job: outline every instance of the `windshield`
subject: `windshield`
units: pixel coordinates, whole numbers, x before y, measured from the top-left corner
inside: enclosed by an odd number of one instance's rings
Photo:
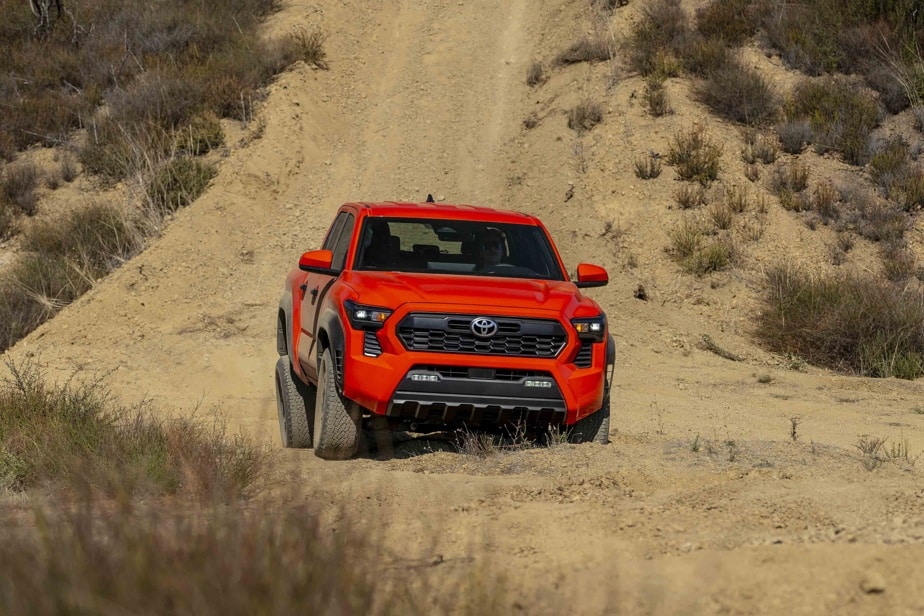
[[[364,222],[359,249],[354,270],[377,270],[542,279],[547,280],[565,280],[547,237],[540,227],[530,225],[489,223],[473,221],[371,217]]]

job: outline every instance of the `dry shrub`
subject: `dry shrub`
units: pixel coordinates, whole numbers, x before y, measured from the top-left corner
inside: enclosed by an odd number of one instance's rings
[[[690,130],[676,133],[671,143],[667,157],[668,164],[674,166],[680,178],[689,181],[697,181],[705,187],[717,178],[720,167],[720,159],[722,152],[722,147],[711,140],[707,134],[704,126],[696,124]]]
[[[769,164],[775,162],[778,156],[778,150],[774,139],[758,132],[749,130],[745,134],[746,140],[745,147],[742,151],[742,159],[749,164],[754,164],[758,162],[765,164]]]
[[[704,240],[704,231],[699,221],[690,217],[685,217],[679,224],[668,231],[668,236],[670,240],[670,245],[667,252],[677,261],[682,263],[693,257],[701,248]]]
[[[568,127],[578,132],[588,131],[602,121],[603,117],[603,111],[602,106],[595,102],[588,100],[583,100],[568,112]]]
[[[694,36],[685,46],[683,50],[683,63],[685,68],[695,75],[704,77],[728,63],[731,56],[731,52],[725,42],[720,39],[705,38],[701,36]]]
[[[673,193],[674,199],[680,209],[689,209],[696,208],[706,203],[706,195],[703,186],[698,184],[683,184]]]
[[[815,8],[809,3],[784,3],[764,16],[762,25],[770,43],[780,51],[783,59],[790,67],[798,69],[810,75],[819,75],[823,73],[835,71],[844,62],[844,55],[837,44],[838,28],[837,14],[817,15]]]
[[[22,213],[30,216],[36,213],[38,202],[36,191],[39,179],[39,169],[34,163],[23,162],[21,163],[8,165],[4,172],[2,180],[2,192],[0,196],[5,202],[16,207]]]
[[[193,117],[189,125],[177,132],[177,150],[192,156],[201,156],[224,144],[224,135],[219,118],[214,113],[206,112]]]
[[[543,64],[539,61],[535,61],[529,65],[527,72],[526,82],[531,88],[542,84],[546,82],[548,78]]]
[[[871,179],[882,188],[887,196],[891,187],[910,164],[909,147],[906,141],[900,135],[895,135],[874,145],[868,166]]]
[[[764,306],[759,316],[757,334],[770,350],[783,354],[797,355],[814,364],[836,370],[878,377],[918,378],[924,371],[924,295],[921,290],[909,287],[898,287],[869,275],[843,273],[832,276],[816,276],[784,266],[776,266],[767,271]]]
[[[725,190],[724,201],[725,204],[731,212],[738,214],[744,213],[748,209],[749,197],[749,192],[747,187],[727,186]]]
[[[787,163],[780,163],[775,167],[771,183],[772,190],[777,194],[784,192],[798,193],[803,191],[808,187],[809,169],[808,165],[797,160]]]
[[[601,62],[610,60],[612,56],[612,52],[610,41],[605,37],[601,35],[597,35],[592,37],[585,36],[572,43],[569,47],[561,52],[555,57],[554,62],[557,65],[566,65],[587,62]]]
[[[327,37],[319,28],[307,29],[300,28],[291,34],[288,41],[291,48],[290,53],[294,59],[303,61],[308,65],[323,70],[327,70],[329,66],[327,62],[326,53],[324,46]]]
[[[13,235],[15,231],[14,221],[15,217],[12,206],[0,199],[0,241],[7,239]]]
[[[727,230],[731,228],[734,217],[734,212],[725,200],[721,202],[714,203],[707,209],[707,213],[716,230]]]
[[[661,117],[665,115],[672,114],[673,110],[670,104],[669,98],[664,87],[664,79],[656,75],[650,75],[646,81],[646,85],[644,95],[644,100],[650,114],[654,117]]]
[[[879,124],[880,112],[877,102],[868,92],[848,80],[831,77],[818,80],[803,80],[796,88],[787,110],[787,116],[792,120],[809,120],[812,130],[812,141],[816,150],[823,153],[828,150],[838,151],[846,162],[856,165],[864,164],[869,158],[870,133]]]
[[[737,46],[757,32],[757,16],[753,3],[749,0],[713,0],[709,4],[696,10],[696,26],[698,31],[703,37],[720,41],[726,46]]]
[[[105,117],[90,125],[86,142],[79,151],[79,159],[85,171],[99,176],[109,182],[117,182],[134,176],[139,173],[146,173],[161,160],[168,156],[173,144],[171,135],[158,127],[150,125],[123,125]]]
[[[774,94],[769,84],[759,73],[737,61],[731,59],[720,66],[712,70],[698,89],[698,96],[715,113],[727,119],[748,125],[757,125],[772,119],[778,111]]]
[[[917,260],[913,251],[903,242],[896,242],[894,243],[887,243],[883,245],[880,251],[880,256],[882,263],[884,277],[888,280],[895,283],[903,283],[915,276],[917,269]]]
[[[627,53],[630,66],[643,75],[660,74],[667,76],[674,73],[665,72],[665,66],[680,61],[665,62],[665,58],[678,58],[683,56],[682,50],[685,46],[690,33],[687,17],[678,0],[654,0],[643,8],[641,18],[630,35]]]
[[[920,132],[924,132],[924,106],[918,105],[913,108],[912,112],[913,124],[916,130]]]
[[[867,190],[857,187],[848,187],[842,190],[842,198],[844,213],[842,217],[845,227],[854,231],[862,237],[871,241],[878,242],[892,243],[901,241],[911,224],[908,216],[903,210],[892,203],[879,201]]]
[[[831,221],[836,220],[840,217],[839,200],[840,196],[837,190],[829,180],[816,185],[812,193],[811,204],[812,208],[819,216],[826,225]]]
[[[797,154],[801,153],[805,146],[812,142],[812,132],[811,123],[807,120],[789,120],[779,123],[776,128],[778,136],[784,152],[791,154]]]
[[[659,157],[649,155],[635,160],[635,175],[641,179],[646,180],[656,178],[660,176],[662,169],[662,165]]]
[[[905,171],[890,187],[889,197],[898,207],[907,212],[918,210],[924,207],[924,168],[920,163],[905,169]]]

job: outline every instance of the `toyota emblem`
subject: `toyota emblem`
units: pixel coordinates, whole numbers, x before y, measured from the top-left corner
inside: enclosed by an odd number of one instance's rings
[[[498,330],[498,326],[496,322],[491,319],[484,317],[478,317],[473,319],[470,327],[472,332],[476,337],[483,338],[489,338],[494,336]]]

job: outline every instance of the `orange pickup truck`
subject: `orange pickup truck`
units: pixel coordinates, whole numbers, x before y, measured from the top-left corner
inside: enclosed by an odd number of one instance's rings
[[[356,455],[365,422],[379,428],[425,433],[464,427],[474,430],[509,429],[516,425],[539,430],[560,429],[573,442],[607,442],[610,419],[610,388],[615,358],[615,346],[602,308],[580,289],[608,284],[608,272],[596,265],[580,264],[572,281],[544,225],[534,216],[483,207],[428,203],[347,203],[340,207],[320,249],[304,253],[287,277],[278,312],[275,384],[282,442],[285,447],[312,448],[320,458],[345,459]]]

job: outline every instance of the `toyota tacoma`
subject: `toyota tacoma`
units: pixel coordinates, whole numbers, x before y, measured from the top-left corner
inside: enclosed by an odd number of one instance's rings
[[[275,383],[281,439],[284,447],[313,448],[318,457],[343,460],[357,454],[364,426],[421,433],[456,429],[489,430],[520,426],[541,430],[558,430],[573,442],[607,442],[610,420],[610,389],[616,350],[602,308],[580,289],[607,285],[608,275],[604,268],[582,262],[571,279],[544,225],[532,215],[483,207],[428,202],[422,203],[347,203],[339,208],[320,249],[304,253],[287,277],[278,310]]]

